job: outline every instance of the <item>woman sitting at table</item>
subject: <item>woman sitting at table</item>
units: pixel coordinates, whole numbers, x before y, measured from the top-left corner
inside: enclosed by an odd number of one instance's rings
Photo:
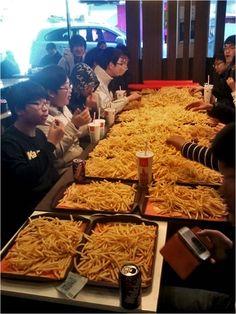
[[[23,223],[32,212],[36,205],[55,183],[59,177],[57,170],[54,167],[54,151],[57,144],[62,138],[64,134],[64,126],[58,121],[52,124],[48,131],[47,138],[42,131],[37,128],[37,125],[45,124],[48,114],[48,105],[46,99],[47,94],[43,87],[31,81],[26,81],[13,86],[9,90],[7,97],[8,104],[15,121],[13,125],[6,129],[1,138],[1,162],[2,170],[1,195],[2,199],[1,210],[2,217],[1,244],[4,245]]]
[[[57,65],[52,65],[43,69],[32,77],[32,79],[43,86],[47,91],[50,103],[49,110],[49,115],[44,126],[40,126],[41,130],[47,135],[48,129],[55,119],[61,120],[65,127],[65,134],[62,140],[57,144],[55,152],[56,158],[55,165],[61,175],[72,163],[73,159],[78,158],[84,150],[79,143],[79,138],[88,134],[87,125],[91,120],[89,109],[85,108],[82,112],[78,109],[72,115],[67,106],[71,96],[72,87],[66,74],[63,68]]]

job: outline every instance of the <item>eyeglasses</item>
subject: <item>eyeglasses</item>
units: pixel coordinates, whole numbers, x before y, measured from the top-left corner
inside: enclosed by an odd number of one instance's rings
[[[68,85],[70,86],[63,86],[58,89],[60,90],[64,90],[68,91],[68,90],[73,88],[73,84]]]
[[[231,44],[228,44],[224,45],[223,49],[226,50],[234,50],[235,49],[235,45]]]
[[[36,102],[31,102],[26,105],[36,105],[38,109],[42,109],[44,107],[48,108],[49,106],[49,102],[44,100]]]

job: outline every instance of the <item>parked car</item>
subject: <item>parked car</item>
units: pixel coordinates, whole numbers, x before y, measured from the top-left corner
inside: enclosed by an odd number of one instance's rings
[[[83,23],[70,27],[70,36],[68,36],[68,31],[67,26],[64,25],[60,27],[59,26],[42,29],[38,34],[36,39],[33,41],[31,51],[30,59],[30,63],[32,67],[37,67],[42,57],[46,54],[46,50],[45,50],[47,43],[51,42],[55,43],[59,52],[63,54],[64,49],[69,47],[68,39],[72,36],[78,34],[82,36],[86,40],[87,44],[87,51],[97,46],[97,42],[102,40],[106,42],[108,47],[114,47],[118,44],[126,44],[126,38],[125,33],[118,29],[114,27],[108,26],[101,24],[88,24]]]

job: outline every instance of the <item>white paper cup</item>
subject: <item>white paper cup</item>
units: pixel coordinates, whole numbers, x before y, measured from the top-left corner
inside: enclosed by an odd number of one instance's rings
[[[105,117],[107,124],[109,127],[114,124],[115,118],[115,109],[113,108],[106,108],[105,111]]]
[[[116,98],[119,99],[124,98],[126,94],[126,90],[117,90],[116,93]]]
[[[100,128],[100,139],[102,139],[105,135],[105,119],[96,119],[95,118],[94,123],[99,124]]]
[[[154,154],[150,151],[138,151],[140,152],[136,152],[137,164],[138,172],[138,176],[139,184],[142,185],[147,185],[151,183],[152,181],[152,163]]]
[[[211,84],[205,83],[204,86],[204,102],[206,103],[210,103],[210,100],[212,95],[212,91],[213,85]]]
[[[100,139],[100,125],[97,123],[92,122],[88,124],[89,132],[91,143],[97,143]]]

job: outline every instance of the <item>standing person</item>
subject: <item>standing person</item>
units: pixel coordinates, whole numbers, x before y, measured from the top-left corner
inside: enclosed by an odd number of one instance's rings
[[[46,45],[46,49],[47,53],[40,61],[39,66],[42,67],[49,65],[56,64],[58,64],[59,61],[62,57],[62,55],[58,52],[55,44],[53,43],[49,43]]]
[[[1,195],[2,199],[2,246],[14,234],[32,212],[36,205],[55,183],[59,177],[58,173],[54,166],[54,157],[53,153],[57,144],[62,138],[64,134],[63,124],[57,121],[49,128],[47,136],[36,126],[44,124],[48,116],[48,105],[46,99],[46,91],[39,85],[31,81],[26,81],[13,86],[9,90],[7,97],[9,107],[15,120],[14,124],[7,129],[3,134],[1,140],[1,166],[2,180],[1,185],[2,191]]]
[[[99,82],[96,75],[92,69],[88,65],[84,63],[78,63],[74,68],[71,75],[71,82],[73,87],[72,90],[72,94],[69,107],[72,113],[78,108],[83,111],[86,106],[90,109],[94,108],[95,110],[97,107],[96,96],[94,93],[99,85]],[[90,115],[93,116],[93,113]]]
[[[67,107],[69,103],[71,95],[72,87],[64,69],[57,65],[53,65],[44,68],[33,76],[32,79],[43,86],[46,90],[48,95],[47,96],[50,102],[49,110],[49,114],[45,123],[46,124],[39,127],[47,134],[49,128],[55,119],[57,119],[63,123],[65,127],[65,134],[62,140],[56,145],[55,156],[56,156],[55,165],[59,173],[62,174],[67,168],[71,166],[73,159],[78,158],[84,150],[80,145],[79,138],[88,134],[87,124],[91,121],[91,118],[88,107],[81,112],[80,110],[76,110],[73,115]]]
[[[20,70],[19,65],[18,65],[12,52],[13,51],[6,51],[6,55],[5,59],[1,62],[0,66],[1,70],[1,78],[4,79],[11,78],[15,76],[13,75],[20,74]]]
[[[78,35],[75,35],[71,37],[70,42],[70,49],[65,49],[63,56],[58,63],[58,65],[62,67],[65,71],[68,77],[70,78],[70,76],[75,65],[81,62],[83,62],[85,57],[87,45],[85,40],[82,36]]]
[[[103,50],[103,49],[96,47],[92,49],[91,49],[87,52],[85,57],[84,62],[85,63],[89,66],[94,70],[98,62],[98,60]]]
[[[120,49],[109,47],[104,49],[99,58],[98,63],[94,71],[100,83],[96,91],[98,98],[98,106],[101,110],[101,115],[104,116],[104,110],[109,107],[116,109],[116,113],[122,111],[126,104],[133,100],[137,100],[141,98],[141,95],[137,93],[134,93],[130,96],[114,100],[113,93],[109,91],[108,87],[112,79],[118,76],[122,76],[126,72],[128,68],[128,59]]]

